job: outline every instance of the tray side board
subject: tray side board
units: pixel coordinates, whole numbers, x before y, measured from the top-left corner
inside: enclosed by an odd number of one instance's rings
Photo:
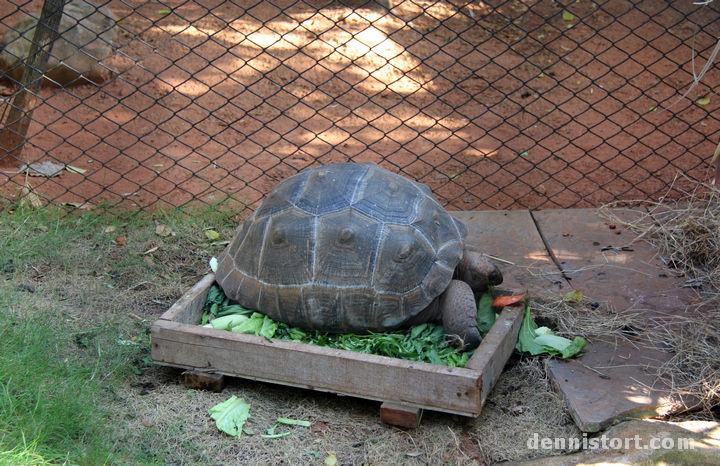
[[[466,365],[465,369],[477,370],[482,374],[481,397],[483,404],[487,396],[497,381],[516,345],[518,333],[522,323],[523,311],[522,307],[504,308],[496,321],[480,345]]]
[[[278,340],[271,340],[260,337],[207,328],[198,325],[209,287],[215,282],[212,274],[205,277],[152,325],[152,359],[157,364],[187,369],[192,369],[375,400],[469,416],[478,416],[487,395],[499,376],[515,344],[520,321],[516,313],[504,311],[465,368],[456,368]]]

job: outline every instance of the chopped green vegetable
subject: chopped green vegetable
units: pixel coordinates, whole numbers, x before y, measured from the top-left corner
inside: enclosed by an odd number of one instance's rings
[[[572,342],[566,338],[551,334],[547,333],[537,337],[534,341],[536,344],[554,349],[559,353],[572,344]]]
[[[526,307],[525,314],[521,327],[518,342],[516,349],[521,352],[527,352],[533,355],[547,354],[548,355],[562,355],[563,359],[569,358],[579,354],[586,344],[585,340],[581,337],[576,337],[574,341],[555,335],[548,327],[537,327],[530,315],[529,307]]]
[[[227,315],[213,319],[208,325],[212,326],[212,328],[223,330],[230,330],[234,327],[239,325],[244,321],[248,320],[248,317],[240,314],[231,314]]]
[[[217,316],[220,317],[233,314],[238,314],[243,315],[249,317],[255,312],[248,309],[238,304],[233,304],[235,305],[230,305],[224,306],[218,311]]]
[[[521,353],[529,353],[532,355],[538,355],[544,353],[545,349],[539,344],[535,343],[535,339],[537,338],[535,331],[538,327],[534,321],[531,314],[529,305],[526,299],[526,305],[523,319],[519,333],[518,342],[515,349]]]
[[[582,349],[586,346],[586,342],[584,338],[580,337],[576,337],[571,345],[567,347],[561,352],[563,359],[566,359],[574,356],[580,353]]]
[[[258,332],[258,335],[267,338],[272,338],[277,330],[279,326],[279,324],[267,316],[262,316],[264,317],[262,323]]]
[[[291,434],[291,432],[283,432],[285,433],[277,434],[261,434],[261,437],[270,439],[279,438],[287,436]]]
[[[209,411],[212,418],[216,421],[216,425],[218,429],[232,436],[236,436],[240,439],[242,432],[242,428],[245,422],[249,417],[250,404],[245,403],[244,398],[238,398],[234,395],[226,401],[212,407]]]
[[[292,425],[304,427],[311,427],[312,423],[308,421],[298,420],[286,418],[278,418],[278,423],[288,425]]]
[[[494,287],[490,286],[486,292],[482,294],[478,301],[478,314],[477,312],[478,328],[482,336],[487,334],[494,323],[497,316],[492,305],[493,301],[493,295]]]
[[[446,338],[443,326],[430,323],[424,323],[407,330],[364,335],[346,334],[330,334],[313,331],[307,331],[276,322],[267,316],[245,308],[238,304],[231,304],[219,287],[213,286],[210,290],[201,323],[205,326],[213,315],[215,319],[211,322],[230,315],[247,317],[237,325],[232,325],[230,331],[261,336],[269,339],[273,338],[383,356],[463,368],[474,353],[461,351],[451,346]]]

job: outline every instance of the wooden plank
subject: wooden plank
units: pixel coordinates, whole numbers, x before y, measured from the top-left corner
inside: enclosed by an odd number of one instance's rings
[[[152,358],[155,363],[211,372],[377,400],[411,405],[465,415],[478,415],[481,408],[480,395],[481,374],[477,371],[385,357],[278,340],[270,341],[264,338],[162,320],[157,320],[152,328]]]
[[[489,393],[497,381],[515,347],[523,316],[523,308],[505,308],[501,313],[493,326],[483,340],[484,345],[481,344],[466,365],[467,369],[477,370],[481,374],[481,401],[483,405]]]
[[[181,323],[198,324],[200,321],[204,307],[210,288],[215,282],[215,277],[212,273],[205,276],[187,292],[164,313],[161,315],[160,319]]]
[[[523,210],[509,211],[452,212],[452,216],[463,222],[468,228],[467,247],[497,258],[495,262],[503,273],[504,279],[502,288],[521,292],[528,290],[535,296],[557,291],[569,291],[570,287],[548,252],[529,211]]]
[[[422,410],[418,408],[384,402],[380,408],[380,420],[385,423],[396,426],[410,428],[418,428],[422,414]]]

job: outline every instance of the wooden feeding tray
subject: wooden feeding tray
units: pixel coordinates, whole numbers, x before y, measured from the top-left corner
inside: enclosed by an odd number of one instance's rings
[[[497,380],[514,348],[522,319],[522,310],[518,308],[505,308],[464,369],[285,341],[203,327],[199,325],[209,290],[215,282],[213,274],[209,274],[193,287],[152,325],[152,360],[157,364],[191,370],[195,373],[218,374],[286,385],[381,401],[381,420],[393,424],[406,425],[419,419],[420,408],[468,416],[478,416],[489,392]]]

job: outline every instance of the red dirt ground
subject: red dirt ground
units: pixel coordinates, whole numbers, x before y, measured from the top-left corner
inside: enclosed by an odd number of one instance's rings
[[[719,99],[706,84],[699,85],[688,97],[711,97],[704,106],[686,99],[668,111],[650,110],[676,101],[692,80],[693,43],[700,56],[694,70],[701,69],[720,35],[718,2],[702,9],[687,2],[568,1],[443,3],[404,1],[385,14],[381,9],[285,2],[172,1],[163,3],[112,1],[108,4],[121,20],[116,54],[104,64],[117,74],[100,87],[91,84],[42,89],[26,147],[26,162],[50,160],[87,170],[84,174],[67,172],[51,179],[27,178],[5,162],[0,179],[1,204],[16,201],[25,182],[52,203],[130,203],[149,209],[159,204],[177,206],[196,199],[213,203],[230,195],[239,203],[255,206],[276,182],[307,166],[342,161],[373,161],[428,185],[450,210],[588,207],[619,199],[648,199],[678,192],[667,190],[679,172],[699,181],[709,180],[709,162],[720,134]],[[24,15],[14,4],[0,4],[0,34]],[[701,82],[720,83],[720,70],[715,65]],[[40,0],[22,4],[23,12],[40,10]],[[15,89],[8,81],[0,91],[4,96]],[[680,180],[674,187],[689,186],[690,180]]]

